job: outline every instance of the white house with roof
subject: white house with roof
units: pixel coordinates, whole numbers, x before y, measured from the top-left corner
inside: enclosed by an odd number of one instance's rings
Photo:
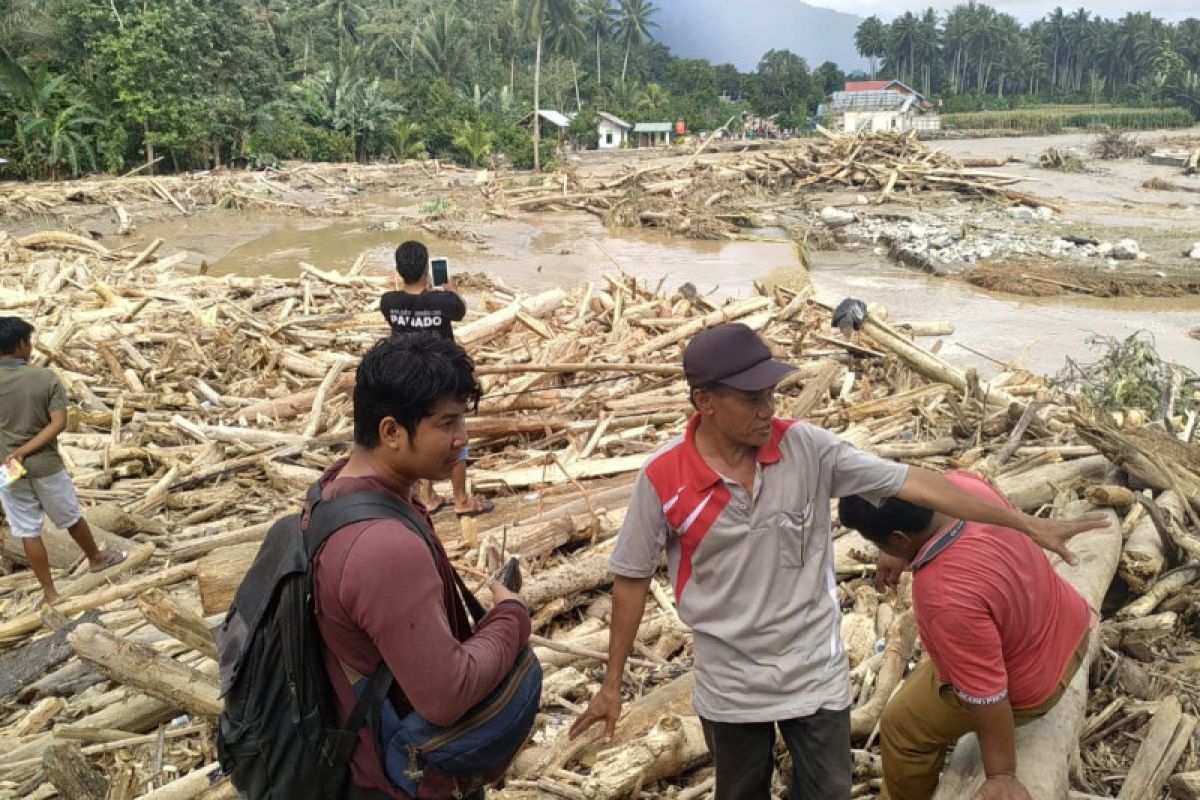
[[[843,91],[834,92],[827,103],[819,109],[818,116],[831,116],[833,130],[850,132],[865,131],[935,131],[941,128],[940,117],[935,107],[918,92],[900,81],[855,82],[847,83]]]
[[[597,112],[598,149],[603,150],[617,149],[626,145],[634,126],[613,115],[603,112]]]
[[[634,124],[632,131],[634,145],[639,148],[660,147],[667,147],[672,143],[674,127],[672,122],[640,122]]]

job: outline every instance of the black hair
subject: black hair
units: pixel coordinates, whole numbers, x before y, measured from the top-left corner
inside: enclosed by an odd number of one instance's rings
[[[425,275],[429,265],[429,258],[428,251],[425,245],[417,241],[407,241],[399,246],[395,253],[396,270],[407,284],[417,283]]]
[[[718,382],[710,382],[693,386],[689,386],[689,401],[694,409],[699,410],[698,405],[695,399],[695,393],[698,391],[703,391],[710,394],[717,393],[724,388],[724,385]]]
[[[454,342],[429,331],[416,334],[403,334],[380,341],[365,355],[357,369],[354,393],[354,440],[357,445],[370,449],[380,445],[379,426],[383,419],[391,417],[406,430],[411,441],[421,420],[431,415],[438,402],[451,397],[476,407],[482,391],[474,376],[474,363],[464,350]]]
[[[0,321],[0,353],[5,355],[14,353],[21,344],[31,339],[35,329],[33,325],[20,317],[12,316],[1,316]]]
[[[839,499],[839,519],[843,525],[856,530],[869,540],[878,545],[884,544],[891,532],[896,531],[912,534],[921,533],[929,527],[933,517],[933,511],[894,497],[887,498],[878,507],[857,494]]]

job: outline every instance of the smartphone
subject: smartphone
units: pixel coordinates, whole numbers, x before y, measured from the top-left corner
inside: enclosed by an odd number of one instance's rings
[[[510,557],[506,563],[497,574],[496,579],[509,590],[515,592],[520,593],[522,586],[522,576],[519,559],[515,557]]]
[[[449,271],[449,263],[448,258],[432,258],[431,263],[432,282],[435,287],[444,286],[449,280],[448,269]]]

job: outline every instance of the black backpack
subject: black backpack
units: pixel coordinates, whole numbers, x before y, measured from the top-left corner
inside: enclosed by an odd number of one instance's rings
[[[322,644],[314,614],[312,563],[324,542],[342,527],[365,520],[391,518],[403,521],[433,548],[430,531],[416,511],[398,499],[381,492],[362,492],[324,501],[316,484],[308,490],[309,525],[303,530],[299,513],[277,521],[270,529],[221,626],[214,633],[219,652],[221,691],[226,703],[219,721],[217,746],[221,765],[245,800],[344,800],[351,792],[351,760],[360,729],[369,718],[378,719],[393,678],[385,664],[371,676],[345,727],[338,724],[334,693],[322,659]]]

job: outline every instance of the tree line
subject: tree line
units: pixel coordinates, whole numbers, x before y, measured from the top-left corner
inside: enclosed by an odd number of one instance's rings
[[[433,155],[479,166],[500,154],[517,167],[539,166],[554,155],[553,136],[517,125],[536,107],[579,113],[571,134],[594,139],[594,111],[603,110],[632,120],[686,121],[693,130],[712,130],[743,112],[774,115],[795,126],[846,76],[831,62],[811,71],[802,57],[784,50],[767,53],[756,71],[745,75],[732,65],[674,57],[657,39],[653,0],[153,0],[0,0],[0,155],[10,160],[6,173],[33,178],[58,178],[98,171],[120,173],[149,164],[155,172],[212,167],[240,159],[267,164],[278,159],[335,160],[403,159]]]
[[[1174,104],[1200,114],[1200,19],[1188,19],[1172,25],[1146,11],[1129,12],[1118,20],[1105,19],[1082,8],[1070,13],[1059,6],[1028,26],[988,5],[971,0],[942,15],[930,8],[922,13],[906,12],[886,24],[876,15],[865,20],[856,31],[855,41],[859,54],[870,60],[872,75],[901,78],[927,96],[946,95],[946,104],[959,111],[1008,106],[1014,95],[1041,100],[1104,101],[1133,105]]]

